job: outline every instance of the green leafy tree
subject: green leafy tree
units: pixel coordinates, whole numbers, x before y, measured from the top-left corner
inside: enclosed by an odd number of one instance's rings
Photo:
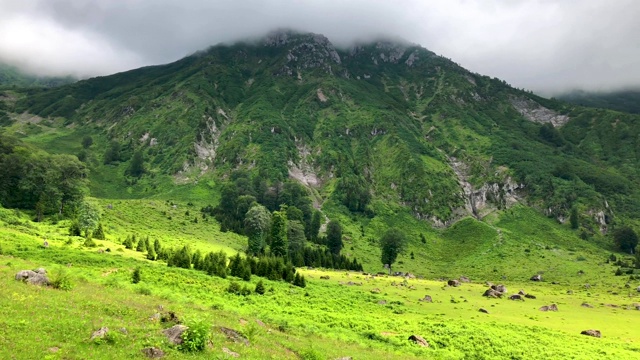
[[[245,233],[248,238],[248,244],[247,253],[250,255],[258,255],[264,252],[265,245],[265,241],[269,231],[271,220],[271,215],[265,206],[259,205],[255,205],[247,211],[244,221],[244,225]]]
[[[78,211],[77,223],[83,233],[88,237],[91,233],[97,226],[99,222],[100,218],[100,211],[97,207],[92,204],[85,201],[80,204]]]
[[[128,167],[126,171],[127,174],[133,177],[141,177],[145,173],[144,160],[143,154],[141,150],[137,150],[134,154]]]
[[[116,141],[112,141],[109,146],[105,152],[103,159],[104,164],[107,165],[121,160],[121,147],[120,143]]]
[[[273,213],[270,232],[271,249],[271,253],[276,256],[285,257],[287,254],[288,243],[287,234],[287,220],[285,211],[274,211]]]
[[[297,254],[301,253],[304,248],[306,244],[306,239],[304,231],[304,225],[299,221],[293,221],[288,219],[287,224],[287,228],[288,250],[290,255]]]
[[[326,233],[327,241],[327,245],[330,250],[333,254],[338,255],[343,247],[342,236],[342,229],[340,223],[336,221],[330,221],[327,226],[327,235]]]
[[[406,247],[407,240],[405,234],[399,230],[395,228],[391,228],[387,230],[380,240],[381,256],[382,264],[387,265],[389,269],[390,274],[392,265],[396,260],[399,254],[403,252]]]
[[[576,229],[578,229],[579,225],[579,215],[578,210],[576,206],[573,206],[571,210],[569,219],[570,221],[571,228],[575,230]]]
[[[634,250],[638,244],[638,237],[635,231],[631,228],[627,226],[622,227],[617,229],[613,232],[613,236],[615,244],[619,247],[621,251],[628,252],[632,254]]]

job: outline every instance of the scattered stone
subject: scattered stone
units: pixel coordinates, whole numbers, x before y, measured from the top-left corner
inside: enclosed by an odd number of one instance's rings
[[[224,353],[232,357],[236,358],[240,357],[240,354],[233,351],[225,347],[223,347],[222,350]]]
[[[585,335],[594,337],[601,338],[601,332],[598,330],[591,329],[589,330],[585,330],[580,333],[583,335]]]
[[[480,312],[487,314],[489,314],[489,311],[483,308],[480,308],[479,311]]]
[[[582,307],[589,308],[593,308],[593,306],[585,302],[581,304]]]
[[[154,315],[153,315],[148,319],[151,321],[156,321],[160,319],[161,315],[160,313],[154,313]]]
[[[43,243],[43,247],[46,248],[50,247],[49,246],[49,244],[47,240],[45,239]]]
[[[350,281],[346,283],[346,285],[351,286],[362,286],[362,282],[358,283]]]
[[[170,343],[174,345],[178,345],[182,344],[183,340],[182,339],[182,335],[188,328],[187,326],[181,325],[174,325],[173,327],[163,330],[163,333],[167,338]]]
[[[98,338],[99,339],[103,338],[109,331],[109,330],[107,327],[103,327],[98,330],[94,332],[93,332],[90,339],[93,340]]]
[[[169,323],[180,324],[181,322],[178,316],[172,311],[170,311],[165,313],[160,316],[160,321],[163,323]]]
[[[636,289],[637,292],[640,292],[640,287],[639,285]]]
[[[220,330],[228,339],[233,341],[237,343],[242,343],[246,346],[250,346],[249,340],[243,335],[235,330],[229,328],[223,327],[219,327]]]
[[[613,304],[606,304],[605,306],[613,308],[617,308],[620,306]]]
[[[239,319],[239,321],[240,325],[244,326],[248,324],[248,321],[244,319]]]
[[[374,294],[378,294],[382,291],[378,288],[375,288],[369,291]]]
[[[523,296],[526,298],[531,299],[536,299],[536,296],[535,296],[531,294],[527,294]]]
[[[117,330],[124,335],[128,335],[128,330],[126,328],[122,327]]]
[[[320,279],[327,280],[328,280],[331,278],[327,275],[323,275],[325,276],[320,276]]]
[[[381,305],[386,305],[387,303],[387,301],[385,300],[382,300],[378,301],[378,304]]]
[[[590,289],[591,287],[591,285],[587,283],[587,284],[584,285],[585,290],[586,289]]]
[[[526,292],[523,291],[525,290],[520,289],[522,290],[519,290],[518,294],[524,296],[526,296]]]
[[[424,295],[426,296],[418,301],[432,303],[433,301],[431,296],[429,295]]]
[[[34,285],[49,285],[50,281],[46,275],[45,269],[41,268],[35,271],[29,270],[22,270],[18,272],[15,276],[15,280],[25,282]]]
[[[148,347],[141,350],[141,351],[147,358],[158,359],[156,358],[161,358],[165,355],[163,351],[161,349],[154,347]]]
[[[505,285],[500,284],[498,285],[492,285],[491,288],[496,291],[503,294],[507,293],[507,289]]]
[[[498,298],[502,297],[502,293],[499,292],[491,288],[489,289],[488,289],[484,292],[483,296],[488,297],[494,298]]]
[[[448,280],[447,285],[449,286],[456,287],[460,286],[460,281],[459,281],[455,279],[450,279],[452,280]]]
[[[408,340],[412,341],[417,344],[423,347],[429,347],[429,345],[427,341],[422,337],[414,334],[409,337]]]
[[[556,304],[552,304],[550,305],[541,307],[539,310],[542,311],[546,312],[547,311],[558,311],[558,308]]]
[[[462,276],[459,278],[460,282],[467,283],[471,282],[470,281],[470,279],[469,278],[465,276]]]
[[[258,319],[256,319],[256,323],[260,326],[262,327],[266,327],[265,323]]]
[[[524,298],[519,294],[514,294],[509,297],[510,300],[517,300],[524,301]]]
[[[538,282],[542,281],[542,276],[539,274],[537,274],[533,276],[529,279],[532,281],[536,281]]]
[[[48,350],[53,353],[55,353],[59,351],[61,349],[58,347],[50,347]]]

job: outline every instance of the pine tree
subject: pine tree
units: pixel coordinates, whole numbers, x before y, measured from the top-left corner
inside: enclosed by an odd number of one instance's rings
[[[336,221],[330,221],[327,226],[327,245],[330,250],[332,254],[339,254],[343,246],[342,237],[342,229],[340,224]]]
[[[139,240],[136,249],[136,251],[141,252],[145,252],[146,250],[146,242],[142,239]]]
[[[102,223],[99,223],[96,229],[93,233],[93,238],[101,240],[105,240],[105,236],[103,228]]]
[[[260,280],[256,285],[255,289],[255,293],[262,295],[265,293],[265,288],[262,280]]]
[[[162,249],[162,247],[160,241],[157,239],[155,239],[154,244],[154,249],[157,254],[160,254]]]
[[[270,230],[271,240],[271,252],[273,255],[283,257],[287,255],[287,249],[288,245],[287,236],[287,220],[285,211],[274,211],[272,218],[271,231]]]
[[[150,260],[155,261],[157,257],[157,255],[155,251],[154,247],[149,247],[147,251],[147,259]]]
[[[141,271],[139,267],[136,267],[132,275],[132,283],[135,284],[139,283],[141,280]]]

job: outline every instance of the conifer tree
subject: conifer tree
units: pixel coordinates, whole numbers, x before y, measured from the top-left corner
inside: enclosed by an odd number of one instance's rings
[[[256,293],[262,295],[265,293],[265,288],[262,280],[261,280],[256,284],[255,291]]]
[[[147,251],[147,259],[150,260],[155,261],[157,257],[157,255],[154,248],[153,247],[149,247]]]
[[[139,267],[136,267],[132,275],[132,283],[135,284],[139,283],[141,280],[141,271]]]
[[[287,220],[285,211],[274,211],[272,218],[271,231],[270,230],[271,240],[271,253],[276,256],[283,257],[287,255],[287,249],[288,245],[287,238]]]

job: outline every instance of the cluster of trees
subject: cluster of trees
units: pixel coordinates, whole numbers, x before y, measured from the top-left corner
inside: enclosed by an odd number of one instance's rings
[[[172,255],[170,249],[164,249],[158,239],[155,239],[152,243],[148,236],[141,238],[138,240],[134,234],[129,234],[122,243],[126,248],[132,250],[134,249],[139,252],[147,252],[146,258],[153,261],[158,259],[167,260]]]
[[[83,201],[88,181],[87,177],[88,171],[84,164],[74,156],[66,155],[53,155],[27,147],[18,140],[4,135],[0,135],[0,190],[0,202],[3,207],[36,210],[36,221],[41,221],[45,215],[58,214],[63,217],[73,215],[78,207]]]

